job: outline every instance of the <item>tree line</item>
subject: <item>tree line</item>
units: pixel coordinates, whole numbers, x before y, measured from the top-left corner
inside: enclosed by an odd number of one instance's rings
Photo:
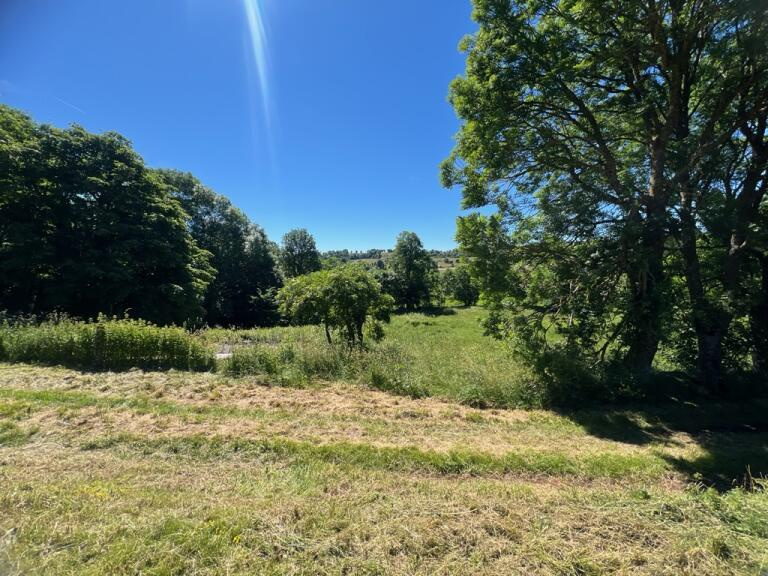
[[[724,392],[738,374],[759,382],[768,376],[768,244],[765,195],[768,188],[768,6],[759,0],[561,0],[474,0],[473,16],[480,29],[461,44],[467,55],[466,74],[453,82],[449,97],[463,121],[452,156],[443,164],[443,184],[462,188],[464,208],[495,207],[495,214],[478,212],[459,219],[457,237],[495,306],[487,328],[496,335],[512,337],[520,354],[541,370],[567,377],[580,369],[644,383],[660,364],[686,371],[711,392]]]
[[[278,293],[287,281],[339,264],[322,258],[310,233],[303,228],[289,231],[278,246],[238,208],[188,173],[147,167],[126,139],[117,133],[93,134],[78,126],[62,129],[35,123],[30,117],[7,106],[0,106],[0,312],[42,316],[56,311],[80,318],[94,318],[101,314],[141,318],[158,324],[244,326],[265,326],[292,319],[291,307],[279,307]],[[430,305],[438,289],[435,263],[414,232],[401,234],[386,267],[365,270],[365,279],[356,274],[325,276],[337,281],[343,277],[370,294],[371,281],[392,298],[392,304],[410,309]],[[359,317],[344,329],[357,340],[360,336]]]
[[[148,168],[126,139],[117,133],[93,134],[78,126],[63,129],[37,124],[22,113],[3,105],[0,109],[0,308],[12,313],[40,315],[56,311],[84,318],[126,314],[161,324],[203,324],[248,325],[273,323],[277,314],[273,294],[280,284],[275,247],[264,232],[226,199],[207,188],[190,174]]]

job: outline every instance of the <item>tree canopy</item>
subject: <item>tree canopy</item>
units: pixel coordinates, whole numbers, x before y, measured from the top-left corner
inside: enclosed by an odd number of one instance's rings
[[[441,279],[445,294],[457,300],[466,306],[473,306],[478,302],[480,295],[480,289],[479,284],[472,275],[470,268],[466,263],[462,263],[451,269],[447,269],[442,275]]]
[[[191,174],[147,168],[126,139],[116,133],[92,134],[77,126],[64,130],[38,125],[27,116],[4,105],[0,109],[0,310],[16,313],[44,314],[56,311],[79,317],[126,314],[163,324],[266,325],[277,321],[275,294],[281,282],[276,260],[277,248],[260,229],[226,199],[204,186]]]
[[[745,352],[727,346],[736,322],[753,326],[748,348],[756,359],[766,348],[764,326],[764,222],[768,153],[765,117],[768,111],[768,21],[764,2],[745,0],[663,1],[653,0],[560,0],[474,0],[474,14],[480,30],[462,43],[467,55],[466,75],[451,85],[451,101],[463,122],[454,152],[443,166],[444,185],[462,187],[464,208],[496,207],[496,216],[475,214],[460,219],[458,236],[465,251],[486,271],[485,284],[498,294],[499,310],[511,311],[531,344],[543,350],[559,341],[590,364],[613,357],[640,378],[647,377],[662,343],[691,330],[695,335],[697,377],[712,390],[721,387],[723,358]],[[543,332],[555,330],[561,337],[550,339]]]
[[[156,170],[174,198],[180,202],[188,216],[187,223],[191,235],[197,245],[211,254],[211,263],[217,272],[214,279],[207,288],[204,301],[206,323],[213,325],[236,326],[271,325],[278,319],[274,298],[281,281],[278,270],[276,245],[269,241],[263,229],[249,220],[247,216],[227,199],[206,187],[192,175],[171,170]]]
[[[431,287],[436,278],[437,267],[430,255],[424,248],[420,238],[414,232],[404,231],[398,235],[395,247],[387,261],[392,274],[385,282],[390,292],[394,297],[397,304],[403,306],[409,310],[413,310],[420,306],[430,304]]]
[[[283,272],[287,278],[291,278],[320,270],[321,266],[320,255],[316,247],[315,241],[311,234],[305,229],[295,229],[290,231],[283,236],[280,252],[280,261]]]
[[[364,342],[364,326],[367,321],[374,323],[388,321],[393,302],[390,296],[382,293],[380,285],[374,276],[359,265],[349,264],[328,270],[322,270],[290,279],[280,291],[278,297],[281,312],[297,324],[323,324],[328,342],[332,342],[331,331],[337,331],[347,344],[362,346]]]
[[[5,106],[0,106],[0,308],[20,313],[44,313],[56,310],[82,317],[94,317],[100,313],[121,315],[126,313],[160,323],[199,322],[203,315],[203,295],[214,274],[209,253],[197,246],[186,227],[186,215],[178,202],[167,192],[159,176],[146,168],[127,140],[115,133],[94,135],[77,126],[64,130],[35,124],[29,117]]]

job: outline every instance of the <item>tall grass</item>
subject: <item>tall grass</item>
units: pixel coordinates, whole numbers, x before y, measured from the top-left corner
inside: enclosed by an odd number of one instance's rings
[[[556,379],[547,380],[515,359],[506,344],[484,336],[480,321],[484,314],[480,308],[458,310],[450,314],[407,314],[395,316],[388,327],[385,342],[370,342],[365,350],[329,345],[318,326],[262,328],[243,330],[212,328],[190,334],[179,328],[160,328],[141,321],[99,318],[96,322],[78,322],[64,318],[31,325],[0,324],[0,359],[62,365],[78,368],[120,370],[135,367],[149,369],[207,370],[213,368],[212,351],[215,345],[233,353],[230,358],[218,362],[217,370],[234,377],[261,376],[267,382],[285,386],[304,387],[313,382],[345,380],[392,393],[416,398],[430,396],[445,398],[478,408],[542,407],[554,405],[565,398],[573,406],[586,391],[574,378],[562,384]]]
[[[402,347],[385,344],[373,344],[365,349],[350,348],[342,344],[329,345],[318,330],[304,328],[299,330],[243,331],[250,334],[257,333],[257,338],[239,337],[235,334],[231,341],[241,343],[234,347],[231,358],[221,363],[220,367],[223,372],[232,376],[264,375],[269,377],[273,383],[289,386],[304,386],[315,380],[341,380],[354,381],[382,390],[413,397],[422,397],[427,395],[426,391],[416,382],[410,369],[411,359]]]
[[[232,357],[221,365],[221,371],[232,376],[266,375],[272,377],[274,383],[291,386],[302,386],[307,384],[313,379],[321,379],[330,380],[343,378],[350,369],[343,351],[330,346],[310,346],[293,343],[284,343],[277,345],[254,345],[237,348],[233,351]]]
[[[159,327],[144,321],[127,319],[111,319],[102,316],[95,321],[84,322],[65,318],[58,318],[37,323],[11,325],[7,322],[0,326],[0,359],[12,362],[26,362],[100,370],[124,370],[133,368],[152,369],[208,370],[213,367],[212,353],[206,345],[181,328],[173,327]]]
[[[234,347],[233,357],[221,368],[233,376],[266,375],[271,381],[284,385],[302,385],[314,379],[355,381],[380,390],[416,398],[430,396],[446,398],[476,408],[539,408],[556,404],[564,399],[574,406],[585,392],[585,387],[575,380],[563,384],[537,374],[514,357],[507,344],[485,337],[480,323],[485,311],[478,308],[453,310],[448,314],[404,314],[393,317],[383,343],[370,343],[365,351],[328,346],[318,327],[289,327],[248,330],[207,330],[200,335],[207,341],[225,343]]]

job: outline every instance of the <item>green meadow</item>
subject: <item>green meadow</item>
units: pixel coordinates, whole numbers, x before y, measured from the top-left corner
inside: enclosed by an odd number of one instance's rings
[[[517,385],[525,378],[503,343],[482,336],[480,309],[455,309],[438,315],[407,314],[394,317],[384,342],[357,353],[329,348],[316,328],[282,328],[241,331],[212,330],[192,336],[211,355],[226,345],[233,355],[210,370],[112,371],[18,362],[0,363],[0,574],[320,574],[761,574],[768,566],[768,496],[762,476],[768,472],[768,405],[697,404],[672,398],[653,404],[613,405],[572,411],[515,407]],[[408,380],[409,389],[386,389],[376,374]]]

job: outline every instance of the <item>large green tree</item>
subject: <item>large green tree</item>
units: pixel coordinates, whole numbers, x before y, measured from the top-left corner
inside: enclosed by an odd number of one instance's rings
[[[453,268],[446,269],[441,278],[445,294],[459,301],[466,306],[472,306],[476,304],[480,296],[480,289],[476,280],[472,275],[471,269],[467,264],[463,262]]]
[[[43,313],[57,310],[83,317],[92,317],[100,313],[137,316],[159,323],[199,322],[203,315],[202,297],[214,271],[209,264],[210,254],[197,246],[186,228],[186,215],[178,202],[168,194],[159,176],[146,168],[127,140],[115,133],[94,135],[77,126],[64,130],[38,125],[20,112],[0,106],[0,307],[12,312]]]
[[[744,282],[745,260],[765,190],[766,10],[763,2],[747,0],[519,0],[474,0],[474,15],[480,30],[462,44],[468,54],[466,76],[451,84],[451,101],[463,121],[454,152],[443,168],[444,184],[461,186],[465,209],[496,205],[498,217],[474,215],[459,222],[459,235],[468,241],[464,250],[482,260],[489,244],[486,234],[500,229],[508,239],[507,268],[517,261],[525,291],[514,300],[528,312],[580,342],[585,355],[603,356],[608,344],[635,374],[647,377],[664,333],[670,295],[669,251],[679,251],[698,343],[698,375],[712,388],[719,386],[723,342]],[[698,248],[704,245],[722,255],[709,260],[704,274]]]
[[[306,274],[317,271],[321,269],[321,260],[313,236],[305,229],[294,229],[285,234],[282,239],[282,243],[280,251],[280,260],[283,271],[286,277],[290,278]]]
[[[430,304],[431,287],[436,278],[437,266],[429,253],[425,250],[421,241],[416,233],[405,231],[398,235],[395,247],[388,259],[387,263],[392,273],[391,277],[386,283],[397,303],[410,311],[422,306]]]
[[[160,176],[173,196],[178,199],[188,216],[187,223],[189,231],[197,244],[212,254],[211,263],[216,270],[216,276],[207,289],[204,302],[207,323],[214,325],[237,326],[270,325],[278,319],[274,296],[281,283],[277,262],[277,246],[269,241],[263,229],[251,222],[247,216],[227,199],[206,187],[191,174],[170,170],[157,170]]]

